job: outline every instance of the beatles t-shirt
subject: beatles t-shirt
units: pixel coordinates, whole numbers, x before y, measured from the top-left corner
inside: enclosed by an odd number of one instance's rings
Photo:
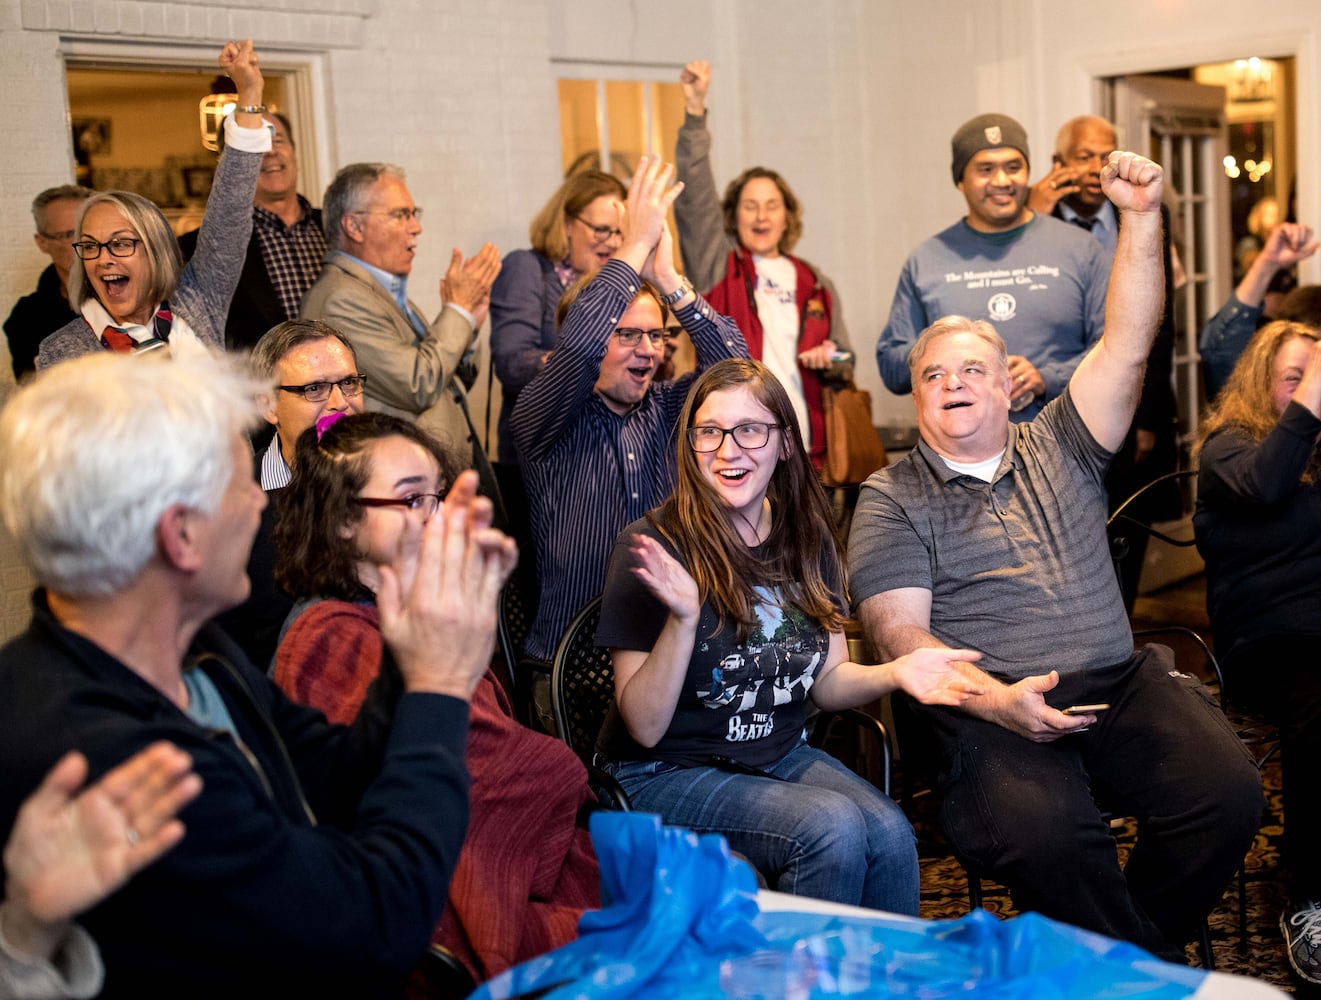
[[[640,747],[630,737],[616,706],[612,707],[597,745],[601,752],[611,760],[655,759],[691,766],[732,762],[761,769],[774,764],[799,743],[805,720],[805,700],[828,654],[830,633],[796,607],[783,601],[778,592],[759,586],[754,614],[756,623],[743,643],[737,641],[737,622],[720,619],[709,602],[703,606],[687,674],[671,723],[662,740],[653,748]],[[596,636],[598,646],[650,651],[663,627],[669,612],[631,572],[630,536],[639,532],[657,539],[683,564],[687,561],[644,518],[627,527],[616,542],[606,579],[601,619]],[[838,593],[838,572],[828,574],[827,583]]]

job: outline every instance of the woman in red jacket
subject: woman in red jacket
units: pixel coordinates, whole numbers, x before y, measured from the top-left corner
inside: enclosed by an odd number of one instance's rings
[[[686,115],[678,137],[675,156],[678,177],[686,187],[674,208],[682,255],[688,276],[715,308],[734,319],[742,330],[752,356],[767,365],[788,392],[814,467],[820,469],[827,449],[822,394],[823,383],[851,377],[852,357],[839,299],[832,282],[813,265],[790,254],[802,232],[802,207],[780,174],[763,167],[750,167],[728,184],[723,199],[718,198],[709,155],[711,140],[706,124],[705,98],[710,84],[711,68],[705,60],[688,63],[681,74]]]

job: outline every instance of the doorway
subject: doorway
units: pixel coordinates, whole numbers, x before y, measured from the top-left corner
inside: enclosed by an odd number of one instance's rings
[[[1197,346],[1202,329],[1228,298],[1273,221],[1294,220],[1294,181],[1296,170],[1294,59],[1245,58],[1143,75],[1115,77],[1101,81],[1104,112],[1116,125],[1121,148],[1131,148],[1161,163],[1166,169],[1166,201],[1171,211],[1172,241],[1176,258],[1174,386],[1179,418],[1180,468],[1190,468],[1200,422],[1208,405]],[[1173,558],[1147,557],[1140,590],[1145,593],[1198,572],[1202,564],[1193,549],[1179,549]],[[1162,527],[1167,533],[1188,537],[1195,496],[1191,490],[1183,495],[1183,517]]]
[[[180,46],[121,45],[95,41],[69,40],[64,46],[70,130],[69,145],[76,181],[99,191],[116,188],[134,191],[156,202],[178,235],[199,225],[217,156],[203,147],[199,108],[218,72],[212,48]],[[326,182],[321,165],[328,163],[318,94],[322,56],[311,53],[287,54],[262,50],[261,63],[265,84],[264,104],[291,117],[300,166],[299,189],[316,205]]]
[[[1294,220],[1295,157],[1294,58],[1268,59],[1252,56],[1235,60],[1103,81],[1107,111],[1119,130],[1120,141],[1165,165],[1175,249],[1181,269],[1175,312],[1178,335],[1174,370],[1182,442],[1185,454],[1195,440],[1201,416],[1207,406],[1196,345],[1203,326],[1224,304],[1274,220]]]

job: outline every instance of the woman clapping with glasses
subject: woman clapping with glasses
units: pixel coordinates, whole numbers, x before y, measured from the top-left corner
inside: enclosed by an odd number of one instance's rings
[[[37,368],[99,350],[144,351],[166,346],[179,350],[199,343],[222,348],[228,308],[243,266],[252,223],[251,207],[263,154],[270,149],[271,136],[262,117],[263,79],[251,41],[226,43],[217,61],[238,87],[236,112],[225,122],[225,147],[220,157],[194,257],[185,266],[173,231],[155,203],[128,191],[104,191],[85,201],[78,217],[73,245],[75,254],[67,288],[71,307],[81,315],[41,342]]]
[[[914,832],[896,803],[803,738],[808,694],[821,709],[835,710],[867,703],[899,687],[924,702],[957,705],[979,692],[954,666],[955,661],[980,655],[966,650],[920,650],[886,665],[866,666],[848,662],[843,627],[848,607],[842,550],[832,531],[831,511],[808,458],[787,392],[766,366],[756,360],[736,359],[717,362],[694,383],[680,419],[677,490],[664,504],[621,533],[610,561],[597,644],[611,648],[617,697],[597,746],[638,810],[659,813],[667,823],[722,834],[780,891],[914,915],[918,912],[918,868]]]
[[[334,722],[354,719],[370,685],[396,683],[397,670],[387,653],[391,622],[382,614],[387,588],[400,586],[386,567],[398,553],[420,575],[427,567],[423,526],[490,523],[491,502],[473,496],[477,476],[469,471],[455,479],[455,465],[434,438],[409,421],[379,412],[325,414],[299,438],[292,483],[279,509],[275,534],[277,580],[300,601],[289,615],[275,660],[275,680],[293,699],[321,709]],[[478,981],[573,939],[583,909],[599,906],[599,873],[587,828],[578,821],[591,796],[582,764],[564,743],[523,727],[514,719],[506,692],[488,669],[472,694],[466,753],[471,782],[467,833],[435,940],[449,950]],[[454,657],[471,657],[488,664],[493,650],[495,590],[489,592],[488,622],[460,621],[438,645]],[[477,533],[477,544],[495,546],[506,575],[516,553],[510,540],[488,528]]]

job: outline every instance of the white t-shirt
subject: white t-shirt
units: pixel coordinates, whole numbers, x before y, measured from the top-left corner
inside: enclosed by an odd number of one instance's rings
[[[790,397],[806,448],[811,449],[810,426],[798,361],[799,317],[796,299],[796,269],[786,256],[766,257],[753,256],[757,276],[755,298],[758,317],[763,330],[762,361],[778,378]]]

